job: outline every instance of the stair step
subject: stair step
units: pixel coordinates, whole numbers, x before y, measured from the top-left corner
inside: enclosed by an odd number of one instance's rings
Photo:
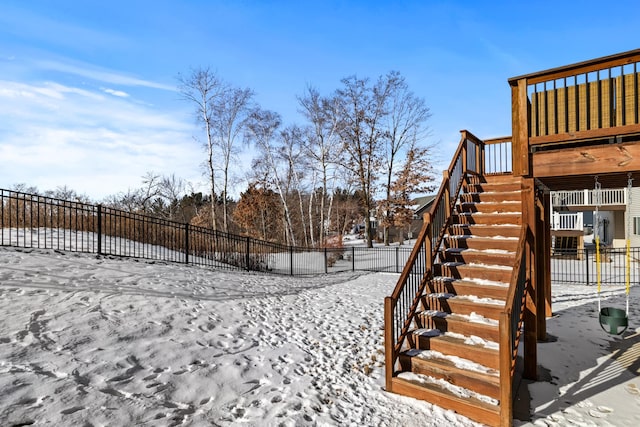
[[[447,332],[459,334],[466,336],[476,336],[488,341],[499,342],[499,331],[498,322],[494,319],[489,319],[477,314],[473,315],[452,314],[444,312],[432,310],[427,310],[416,314],[424,327],[431,329],[437,329],[442,332]]]
[[[484,340],[478,337],[471,337],[452,333],[445,334],[438,330],[432,329],[421,329],[413,331],[416,342],[417,349],[431,350],[450,355],[463,355],[467,359],[491,369],[499,370],[499,355],[498,346],[496,342]]]
[[[498,202],[462,202],[458,204],[458,212],[479,213],[520,213],[522,210],[522,204],[520,200],[511,201],[507,200],[505,200]]]
[[[512,225],[521,226],[521,213],[510,212],[512,213],[491,214],[485,213],[461,213],[452,215],[453,224],[488,225]]]
[[[502,249],[489,249],[483,250],[456,248],[449,248],[441,252],[442,258],[445,262],[473,263],[512,266],[515,264],[515,252]]]
[[[408,373],[404,373],[399,376],[392,379],[392,392],[419,399],[424,400],[447,409],[450,409],[477,422],[489,425],[499,425],[500,421],[500,407],[496,404],[489,403],[474,397],[461,396],[450,390],[450,387],[443,386],[429,381],[427,377],[416,374]]]
[[[464,236],[459,236],[447,235],[443,241],[445,249],[455,248],[464,249],[473,249],[481,251],[495,251],[495,250],[512,252],[515,254],[519,243],[517,238],[500,238],[486,237]]]
[[[447,381],[449,383],[498,400],[500,396],[499,381],[499,372],[463,358],[456,356],[447,356],[439,352],[428,350],[411,349],[401,354],[399,360],[403,371],[416,373]]]
[[[489,319],[498,320],[501,314],[504,309],[505,301],[503,300],[488,298],[480,298],[474,295],[461,295],[457,296],[452,294],[429,294],[424,297],[424,305],[431,310],[435,310],[463,315],[471,315],[474,313]]]
[[[520,191],[522,188],[522,184],[518,181],[513,182],[494,182],[476,183],[472,183],[466,186],[466,192],[503,192]]]
[[[448,228],[448,235],[468,236],[472,235],[475,237],[492,237],[496,238],[503,237],[519,237],[522,228],[518,225],[481,225],[459,224],[454,224]]]
[[[498,265],[470,264],[446,263],[444,264],[434,264],[433,270],[435,275],[457,279],[480,279],[506,283],[510,283],[512,274],[512,269],[508,267]]]
[[[481,192],[468,192],[460,194],[460,201],[467,203],[501,203],[507,201],[521,203],[521,191],[503,191]]]
[[[490,298],[500,300],[505,300],[507,295],[509,285],[505,282],[477,281],[461,279],[455,279],[443,277],[436,277],[428,283],[428,288],[430,293],[448,293],[456,295],[472,295],[481,298]]]

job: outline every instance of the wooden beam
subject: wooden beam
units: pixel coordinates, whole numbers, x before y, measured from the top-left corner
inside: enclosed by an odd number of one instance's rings
[[[640,125],[637,124],[629,125],[578,131],[538,136],[533,136],[529,139],[532,146],[537,145],[557,143],[564,143],[582,140],[597,139],[617,136],[634,135],[640,133]]]
[[[533,173],[536,178],[570,176],[609,174],[632,172],[640,171],[640,142],[613,144],[585,147],[577,147],[533,153]]]

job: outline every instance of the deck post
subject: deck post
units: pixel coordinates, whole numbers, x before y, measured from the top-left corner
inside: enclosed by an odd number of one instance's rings
[[[547,240],[546,225],[549,214],[545,206],[545,195],[539,190],[537,190],[535,200],[535,228],[534,233],[535,239],[536,283],[536,293],[537,297],[536,301],[537,335],[537,339],[542,341],[546,340],[546,306],[545,302],[547,297],[546,292],[546,283],[547,272],[546,267]]]
[[[521,79],[511,83],[512,99],[512,167],[514,176],[529,176],[530,172],[529,163],[529,133],[528,112],[527,79]]]
[[[384,301],[384,323],[385,327],[384,332],[385,340],[384,338],[385,354],[385,384],[387,392],[393,392],[392,387],[392,380],[394,372],[394,362],[395,358],[394,351],[395,344],[394,340],[393,309],[393,298],[387,296]]]
[[[535,213],[536,209],[535,200],[534,182],[533,178],[523,179],[523,221],[528,227],[528,231],[526,235],[526,261],[527,281],[526,298],[524,314],[524,368],[523,377],[529,379],[537,380],[537,310],[536,306],[537,298],[536,259],[536,241],[540,239],[535,235],[536,217]]]
[[[543,219],[545,242],[542,255],[544,259],[544,265],[541,273],[544,278],[543,282],[544,294],[545,317],[552,317],[551,279],[551,226],[549,218],[550,217],[551,207],[550,192],[544,191],[543,202],[544,219]],[[546,321],[545,323],[545,337],[546,335]]]

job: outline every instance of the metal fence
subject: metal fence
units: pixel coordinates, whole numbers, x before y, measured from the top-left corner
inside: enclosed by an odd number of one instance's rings
[[[597,284],[596,248],[586,248],[584,249],[571,249],[553,250],[551,260],[551,267],[552,283],[572,283],[592,285]],[[606,247],[600,249],[600,280],[602,285],[624,285],[626,281],[627,264],[626,259],[626,248],[614,248]],[[640,248],[631,248],[629,274],[631,284],[637,284],[640,279]]]
[[[47,249],[89,253],[183,263],[224,269],[247,270],[292,275],[308,275],[348,271],[401,272],[411,252],[412,247],[374,247],[308,248],[289,246],[226,233],[160,218],[124,211],[100,205],[95,205],[0,189],[0,246]]]

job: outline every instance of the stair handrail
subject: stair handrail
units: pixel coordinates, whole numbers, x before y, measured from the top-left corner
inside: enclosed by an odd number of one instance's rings
[[[528,285],[531,279],[529,270],[530,266],[533,234],[528,224],[523,224],[519,238],[519,245],[516,252],[516,262],[511,277],[504,308],[499,317],[499,355],[500,397],[500,412],[503,425],[510,426],[513,418],[513,379],[518,351],[522,330]]]
[[[432,276],[432,266],[447,229],[452,220],[452,212],[464,182],[468,175],[482,175],[484,142],[469,132],[462,129],[460,142],[449,167],[443,174],[443,181],[429,212],[425,213],[422,227],[417,240],[391,296],[385,298],[385,377],[387,390],[392,392],[392,380],[396,362],[412,325],[420,299],[426,285]]]

